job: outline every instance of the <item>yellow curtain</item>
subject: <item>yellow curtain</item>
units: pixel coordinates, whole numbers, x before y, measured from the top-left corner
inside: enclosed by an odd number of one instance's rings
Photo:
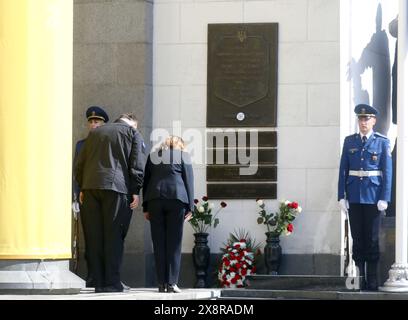
[[[71,188],[72,88],[73,2],[69,0],[0,0],[0,259],[54,259],[71,257]]]

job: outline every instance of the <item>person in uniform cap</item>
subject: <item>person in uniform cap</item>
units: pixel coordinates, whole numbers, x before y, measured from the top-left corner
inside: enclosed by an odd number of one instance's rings
[[[108,122],[109,118],[108,114],[99,106],[90,106],[86,111],[85,115],[87,120],[88,132]],[[75,220],[79,219],[77,216],[80,211],[79,199],[80,189],[77,181],[73,177],[73,210],[76,215]],[[77,141],[75,148],[74,164],[82,147],[86,139],[87,138]],[[86,287],[94,287],[93,278],[89,271],[88,267],[88,274],[86,280]],[[87,260],[86,247],[85,249],[85,260]],[[74,232],[78,235],[78,229]],[[85,238],[87,236],[84,234]],[[83,220],[83,217],[80,218]]]
[[[101,107],[97,106],[90,106],[86,111],[86,116],[88,128],[89,132],[90,131],[108,122],[109,121],[109,117],[108,115]],[[75,148],[75,154],[74,161],[76,160],[75,159],[79,153],[86,139],[87,138],[77,141]],[[77,183],[75,182],[74,187],[75,185],[74,192],[74,200],[77,200],[79,196],[80,191]]]
[[[359,133],[347,136],[344,141],[340,164],[338,187],[338,198],[341,209],[348,214],[353,242],[353,258],[359,271],[359,275],[362,279],[361,288],[373,291],[378,289],[377,274],[377,269],[379,257],[379,244],[380,212],[386,210],[391,197],[392,171],[392,161],[389,138],[373,131],[378,111],[370,105],[360,104],[355,107],[354,111],[358,118]]]

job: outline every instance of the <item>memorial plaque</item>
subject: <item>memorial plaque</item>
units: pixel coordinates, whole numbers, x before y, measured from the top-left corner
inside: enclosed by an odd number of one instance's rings
[[[249,24],[208,24],[208,31],[207,114],[207,127],[276,127],[277,81],[278,23],[251,23]]]
[[[207,149],[207,163],[216,165],[217,164],[233,164],[231,165],[240,164],[247,164],[245,163],[241,163],[238,155],[238,151],[241,150],[246,153],[246,155],[250,160],[250,153],[257,152],[257,158],[258,164],[277,164],[277,149],[260,149],[262,148],[256,149],[235,149],[230,148],[228,149]],[[223,163],[218,163],[216,156],[218,151],[223,153]],[[217,156],[221,159],[222,154]]]
[[[208,145],[210,144],[214,147],[222,147],[226,148],[231,147],[235,147],[238,141],[238,137],[237,133],[233,133],[223,132],[225,133],[217,132],[213,132],[209,131],[211,132],[207,132],[207,137]],[[277,131],[258,131],[258,143],[257,147],[261,148],[270,147],[277,147]],[[233,135],[235,138],[235,144],[232,146],[228,145],[228,135]],[[246,140],[248,144],[250,140],[250,133],[246,131]],[[218,146],[216,142],[220,140],[224,142]]]
[[[207,181],[269,181],[277,181],[277,170],[276,166],[258,166],[257,171],[254,175],[240,175],[240,168],[244,168],[244,166],[224,166],[212,165],[207,167]]]
[[[254,199],[258,198],[269,199],[276,199],[277,195],[277,187],[276,183],[221,183],[215,184],[207,184],[207,194],[210,199]]]

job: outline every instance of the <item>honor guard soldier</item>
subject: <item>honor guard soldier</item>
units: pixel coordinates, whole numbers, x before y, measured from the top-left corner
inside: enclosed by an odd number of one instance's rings
[[[386,210],[391,197],[392,171],[392,160],[389,139],[373,130],[378,112],[375,108],[365,104],[360,104],[355,107],[354,111],[358,117],[359,133],[347,136],[344,141],[339,171],[338,192],[338,198],[341,209],[349,214],[350,225],[353,242],[353,257],[362,280],[362,289],[373,291],[378,289],[377,274],[377,268],[379,257],[379,244],[380,212]]]
[[[108,122],[109,120],[108,114],[100,107],[98,106],[92,106],[87,109],[86,113],[86,117],[88,124],[88,130],[90,131]],[[86,139],[87,138],[77,141],[75,148],[75,155],[74,162],[78,155]],[[78,200],[79,196],[79,192],[80,192],[78,184],[74,181],[74,200]]]
[[[74,227],[74,261],[75,263],[74,270],[77,271],[78,267],[79,252],[78,247],[78,238],[79,232],[78,215],[80,211],[79,201],[79,197],[80,189],[78,184],[74,178],[73,180],[73,204],[72,208],[74,213],[75,226]],[[86,111],[86,115],[88,131],[90,131],[108,122],[109,120],[108,114],[99,106],[90,106]],[[87,138],[77,141],[75,148],[75,153],[74,160],[74,164],[83,145]],[[86,287],[94,287],[93,278],[89,271],[89,266],[88,268],[88,274],[86,280]],[[85,248],[85,260],[87,260],[87,253]],[[83,217],[80,218],[83,220]]]

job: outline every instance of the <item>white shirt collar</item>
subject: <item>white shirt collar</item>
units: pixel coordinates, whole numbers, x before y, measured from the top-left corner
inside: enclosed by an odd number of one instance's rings
[[[370,138],[373,133],[373,130],[372,130],[365,135],[367,138],[367,140]],[[360,137],[362,138],[364,136],[360,131]]]

